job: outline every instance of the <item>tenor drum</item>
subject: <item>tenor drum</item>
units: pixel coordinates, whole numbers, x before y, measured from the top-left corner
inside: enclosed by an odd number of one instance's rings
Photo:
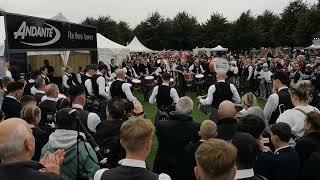
[[[141,81],[138,79],[133,79],[132,81],[132,85],[133,89],[140,89],[141,87]]]
[[[193,78],[191,73],[188,73],[184,74],[184,77],[185,81],[189,82],[193,81]]]
[[[154,86],[154,77],[152,76],[146,76],[144,82],[146,86]]]
[[[199,74],[195,75],[195,83],[198,84],[203,84],[204,82],[204,75],[202,74]]]

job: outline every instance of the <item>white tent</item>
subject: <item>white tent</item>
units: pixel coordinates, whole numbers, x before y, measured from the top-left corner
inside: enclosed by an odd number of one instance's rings
[[[130,49],[130,52],[141,52],[150,53],[154,52],[154,51],[146,47],[140,42],[136,36],[133,39],[126,47]]]
[[[116,64],[119,65],[121,64],[123,60],[126,56],[130,56],[130,49],[117,43],[112,41],[109,39],[98,33],[97,34],[97,40],[98,56],[98,60],[103,62],[106,64],[110,64],[111,60],[111,59],[115,59]]]
[[[228,51],[228,48],[224,48],[220,45],[216,46],[214,49],[213,47],[213,51],[219,52],[224,51]]]
[[[319,38],[315,38],[312,42],[314,43],[310,46],[305,48],[307,50],[311,50],[320,49],[320,39]]]

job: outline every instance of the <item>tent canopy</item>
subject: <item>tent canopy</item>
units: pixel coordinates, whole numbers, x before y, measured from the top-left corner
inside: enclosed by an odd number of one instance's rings
[[[320,39],[316,38],[318,39],[314,39],[313,42],[314,43],[310,46],[305,48],[305,49],[310,50],[320,49]]]
[[[0,16],[0,56],[4,56],[5,42],[4,43],[6,35],[5,34],[5,29],[4,20],[4,16]]]
[[[146,47],[140,42],[136,36],[133,39],[126,47],[130,49],[130,52],[141,52],[150,53],[154,52],[154,51]]]
[[[130,49],[117,43],[112,41],[109,39],[98,33],[97,34],[97,40],[98,56],[98,60],[104,62],[105,64],[109,64],[111,63],[111,59],[115,59],[115,63],[118,65],[120,65],[125,57],[128,56],[130,56]]]
[[[214,49],[213,47],[213,51],[219,52],[224,51],[228,51],[228,48],[225,48],[220,45],[216,46]]]

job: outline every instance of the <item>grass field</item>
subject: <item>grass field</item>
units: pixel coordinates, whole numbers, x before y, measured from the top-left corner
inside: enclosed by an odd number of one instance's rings
[[[152,105],[147,102],[144,102],[143,99],[143,94],[140,92],[135,92],[134,94],[139,100],[142,104],[147,117],[148,120],[149,118],[152,122],[154,121],[157,110],[157,109],[156,105]],[[205,120],[208,119],[209,115],[207,115],[201,112],[197,109],[197,105],[195,104],[196,100],[196,94],[192,92],[187,92],[186,95],[193,99],[194,103],[194,106],[192,116],[193,117],[195,121],[200,123]],[[153,140],[153,144],[152,149],[148,157],[147,162],[147,166],[152,169],[154,160],[158,146],[158,142],[156,136],[154,136]],[[262,101],[258,101],[258,105],[263,108],[265,104],[265,101],[261,100]]]

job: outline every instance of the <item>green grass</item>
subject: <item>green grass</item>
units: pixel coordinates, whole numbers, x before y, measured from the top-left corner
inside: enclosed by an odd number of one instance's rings
[[[156,105],[149,104],[148,102],[144,102],[143,95],[141,92],[134,92],[135,98],[136,96],[141,103],[142,103],[144,111],[146,114],[147,119],[152,120],[150,121],[154,122],[155,117],[157,110],[157,109]],[[207,115],[203,113],[198,110],[196,102],[197,102],[196,98],[196,94],[193,92],[187,92],[186,95],[193,99],[194,105],[192,116],[195,121],[200,123],[205,120],[209,118],[209,114]],[[147,166],[151,169],[153,168],[153,164],[154,160],[157,150],[158,146],[158,142],[156,136],[154,136],[153,139],[153,145],[150,153],[146,161],[147,162]],[[263,108],[265,104],[265,101],[263,100],[259,100],[258,103],[259,106]]]

